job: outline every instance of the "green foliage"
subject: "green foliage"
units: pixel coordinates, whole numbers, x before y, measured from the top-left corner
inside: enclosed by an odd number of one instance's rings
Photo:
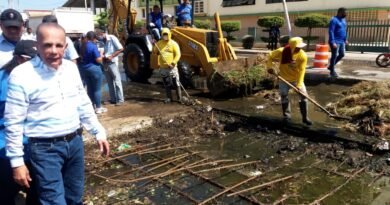
[[[234,38],[236,37],[232,36],[232,32],[239,31],[241,26],[240,22],[238,21],[227,21],[225,22],[221,22],[221,27],[223,32],[224,30],[227,34],[227,39],[228,41],[236,39]]]
[[[246,35],[242,37],[242,46],[246,49],[251,49],[253,47],[254,43],[254,37],[251,35]]]
[[[138,29],[142,28],[144,26],[144,22],[140,20],[137,20],[135,24],[135,28]]]
[[[269,28],[270,27],[274,25],[279,26],[277,27],[281,27],[283,26],[285,22],[284,18],[283,18],[279,16],[264,16],[260,18],[259,18],[257,22],[258,26],[263,27]]]
[[[197,28],[204,29],[209,29],[211,28],[211,24],[210,20],[194,20],[194,24]]]
[[[300,27],[316,28],[327,27],[330,19],[329,17],[321,14],[306,14],[308,15],[300,16],[294,21],[295,26]]]
[[[256,65],[244,70],[233,70],[227,71],[223,73],[224,78],[229,82],[234,85],[237,86],[245,85],[246,86],[252,84],[256,84],[260,83],[261,84],[268,81],[273,78],[273,77],[269,75],[263,65]]]
[[[320,14],[309,14],[301,16],[300,16],[294,21],[295,26],[300,27],[306,27],[308,28],[307,35],[307,48],[309,48],[311,39],[312,28],[320,28],[327,27],[329,23],[330,18],[327,16]]]
[[[108,17],[108,15],[109,17],[108,12],[102,12],[100,13],[96,16],[97,18],[98,27],[101,29],[105,30],[107,28],[109,20]]]

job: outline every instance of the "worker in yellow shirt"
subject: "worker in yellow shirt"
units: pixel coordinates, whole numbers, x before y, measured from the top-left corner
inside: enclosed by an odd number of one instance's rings
[[[268,72],[273,73],[272,64],[273,61],[277,61],[280,63],[279,70],[279,75],[286,80],[297,87],[302,93],[307,93],[306,88],[304,82],[304,78],[307,62],[307,56],[305,52],[302,48],[306,46],[302,38],[298,37],[290,38],[288,45],[282,48],[272,51],[269,56],[267,63]],[[288,95],[290,87],[285,83],[283,81],[279,81],[279,91],[281,96],[281,100],[284,122],[289,122],[291,119],[291,110]],[[299,104],[302,117],[302,122],[307,125],[312,125],[312,123],[308,117],[308,106],[307,99],[301,95],[301,98]]]
[[[160,71],[160,75],[162,76],[167,98],[166,97],[165,103],[170,103],[172,100],[172,96],[171,89],[176,87],[176,92],[178,101],[181,102],[182,100],[179,75],[178,71],[177,64],[180,58],[181,54],[179,46],[171,37],[171,31],[167,28],[163,28],[161,34],[162,32],[162,38],[155,45],[153,49],[153,53],[157,53],[159,56]]]

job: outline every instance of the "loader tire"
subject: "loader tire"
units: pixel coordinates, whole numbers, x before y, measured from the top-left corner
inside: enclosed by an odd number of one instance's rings
[[[128,44],[125,50],[123,58],[123,63],[125,72],[127,76],[130,80],[134,82],[147,83],[153,72],[153,71],[149,66],[150,53],[147,51],[142,50],[138,45],[134,44]]]
[[[193,73],[191,66],[186,62],[182,61],[179,61],[177,66],[178,68],[180,79],[181,84],[186,88],[188,88],[193,87],[193,83],[192,79]]]

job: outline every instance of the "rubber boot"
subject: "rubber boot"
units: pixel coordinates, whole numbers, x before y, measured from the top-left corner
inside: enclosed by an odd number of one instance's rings
[[[167,97],[164,101],[164,103],[170,103],[172,100],[172,95],[171,88],[169,83],[169,79],[170,78],[167,77],[163,78],[163,82],[165,89],[166,93],[166,97]]]
[[[288,103],[282,103],[283,118],[283,122],[286,123],[290,122],[291,120],[291,112],[290,103],[286,102]]]
[[[300,109],[302,117],[302,122],[305,124],[309,126],[313,124],[311,120],[309,119],[307,115],[308,115],[308,105],[307,101],[303,101],[299,102]]]
[[[178,86],[177,85],[176,90],[177,99],[179,103],[183,103],[182,92],[181,93],[181,88],[182,87]]]

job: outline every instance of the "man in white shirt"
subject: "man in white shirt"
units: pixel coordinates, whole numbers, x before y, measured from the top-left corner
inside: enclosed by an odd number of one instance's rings
[[[82,204],[82,199],[84,184],[84,153],[80,124],[91,134],[95,136],[101,152],[105,156],[109,156],[109,144],[106,138],[105,130],[98,120],[91,103],[82,84],[77,65],[63,58],[66,46],[65,33],[64,29],[57,24],[45,23],[39,26],[37,30],[37,49],[39,56],[15,68],[9,77],[7,98],[5,107],[4,120],[6,143],[6,155],[10,158],[14,179],[19,185],[29,187],[31,180],[35,180],[38,190],[39,200],[42,205],[53,205]],[[28,136],[32,174],[30,174],[24,163],[23,156],[23,136]]]
[[[74,46],[73,42],[70,38],[66,36],[66,41],[67,45],[64,56],[64,59],[70,60],[74,62],[75,63],[77,63],[77,58],[79,58],[79,56]],[[53,15],[47,15],[43,17],[42,22],[43,23],[53,23],[58,24],[58,22],[57,18]]]
[[[34,40],[35,42],[36,38],[36,37],[34,33],[33,32],[32,28],[28,27],[30,28],[27,28],[27,31],[22,35],[22,39],[25,40]]]
[[[103,61],[105,69],[105,75],[109,90],[110,97],[110,101],[112,104],[119,105],[123,104],[124,100],[123,89],[122,84],[121,77],[118,66],[118,55],[123,51],[123,47],[116,36],[107,34],[101,30],[96,30],[98,40],[104,43],[104,57]]]

